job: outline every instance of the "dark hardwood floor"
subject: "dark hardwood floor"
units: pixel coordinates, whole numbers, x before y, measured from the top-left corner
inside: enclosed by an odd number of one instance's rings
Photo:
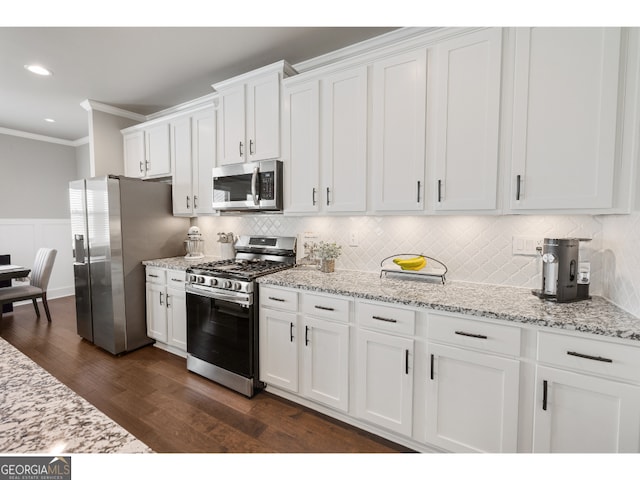
[[[49,301],[53,321],[49,324],[43,314],[38,320],[31,304],[15,307],[13,314],[4,314],[0,327],[0,336],[14,346],[157,452],[163,453],[276,452],[326,452],[349,453],[358,452],[377,453],[410,451],[403,447],[263,391],[250,399],[186,370],[186,360],[151,346],[120,356],[113,356],[76,335],[74,296]]]

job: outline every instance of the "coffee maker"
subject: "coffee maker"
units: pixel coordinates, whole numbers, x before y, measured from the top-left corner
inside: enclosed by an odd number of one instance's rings
[[[533,294],[541,298],[562,303],[584,300],[589,298],[588,283],[578,282],[579,274],[579,244],[581,239],[575,238],[544,238],[542,252],[542,290],[532,290]]]

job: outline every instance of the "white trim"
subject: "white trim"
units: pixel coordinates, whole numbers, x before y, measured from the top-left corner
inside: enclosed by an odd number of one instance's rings
[[[222,89],[227,88],[236,84],[239,82],[243,82],[256,76],[272,72],[283,73],[284,78],[295,74],[298,72],[285,60],[282,60],[265,66],[242,74],[211,85],[214,90],[219,91]]]
[[[413,38],[422,36],[429,33],[450,30],[449,28],[439,27],[404,27],[358,43],[353,44],[348,46],[311,59],[303,61],[293,65],[294,69],[301,73],[325,66],[333,64],[339,61],[376,51],[382,48],[395,45],[400,42],[409,40]]]
[[[208,107],[215,104],[214,102],[218,97],[218,93],[214,92],[180,104],[175,106],[169,107],[163,110],[147,115],[147,120],[152,120],[174,114],[179,113],[191,112],[193,110],[199,109],[199,107]]]
[[[85,137],[80,138],[72,142],[72,146],[77,147],[82,145],[87,144],[90,142],[90,138],[89,136],[85,136]]]
[[[147,117],[144,115],[132,112],[88,99],[87,99],[80,103],[81,107],[88,111],[94,110],[99,111],[126,118],[142,122],[146,121]]]
[[[63,139],[37,134],[16,130],[0,127],[0,134],[14,136],[40,141],[74,147],[78,145],[76,145],[77,140],[74,141]]]

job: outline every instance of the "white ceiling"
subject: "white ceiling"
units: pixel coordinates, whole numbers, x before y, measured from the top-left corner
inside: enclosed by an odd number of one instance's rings
[[[87,113],[79,104],[88,99],[145,115],[212,93],[211,84],[283,59],[295,64],[390,31],[389,27],[71,27],[0,27],[0,127],[72,141],[88,135]],[[55,72],[52,77],[39,77],[24,70],[24,64],[40,63]],[[46,123],[44,118],[54,118],[56,123]]]

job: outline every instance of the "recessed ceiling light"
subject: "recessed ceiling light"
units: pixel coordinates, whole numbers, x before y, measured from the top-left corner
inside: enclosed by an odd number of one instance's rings
[[[51,123],[55,123],[55,120],[51,118],[45,118],[44,120],[47,122]]]
[[[45,76],[50,76],[53,74],[51,71],[44,67],[39,65],[25,65],[24,68],[33,73],[38,75]]]

